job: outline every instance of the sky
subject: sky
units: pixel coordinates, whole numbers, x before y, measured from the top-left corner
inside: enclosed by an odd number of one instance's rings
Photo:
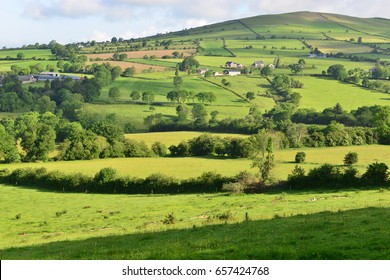
[[[0,39],[0,47],[19,47],[23,45],[39,43],[49,43],[52,39],[62,44],[86,41],[105,41],[115,37],[127,39],[136,38],[210,24],[228,20],[266,14],[275,14],[299,11],[328,12],[368,18],[373,17],[390,18],[390,11],[387,0],[372,0],[368,1],[360,0],[247,0],[243,1],[235,0],[49,0],[0,0],[0,23],[2,27]]]

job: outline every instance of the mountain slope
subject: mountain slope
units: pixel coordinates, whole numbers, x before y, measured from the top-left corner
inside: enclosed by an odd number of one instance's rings
[[[229,39],[253,39],[257,37],[268,38],[272,37],[295,38],[316,39],[333,38],[339,40],[348,40],[352,37],[365,37],[368,41],[377,42],[381,42],[390,38],[390,20],[379,18],[360,18],[342,15],[314,12],[295,12],[286,14],[264,15],[228,21],[171,33],[169,33],[161,37],[174,38],[178,36],[183,39],[187,38],[208,38],[217,37]]]

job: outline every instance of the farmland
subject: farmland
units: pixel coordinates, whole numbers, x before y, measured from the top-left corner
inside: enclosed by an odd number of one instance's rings
[[[201,259],[329,259],[385,259],[389,257],[387,248],[389,225],[383,222],[388,212],[390,191],[380,190],[325,192],[320,194],[310,193],[282,193],[239,196],[228,196],[217,194],[174,196],[145,196],[69,194],[54,193],[4,186],[0,186],[2,194],[7,197],[7,202],[0,200],[0,207],[2,214],[0,220],[1,229],[0,254],[1,259]],[[166,224],[162,222],[169,213],[175,217],[175,224]],[[245,213],[248,213],[250,221],[245,222]],[[225,213],[230,213],[224,219],[218,217]],[[359,233],[359,243],[353,236]],[[15,214],[20,214],[20,219],[15,219]],[[259,242],[264,246],[256,246]]]
[[[256,169],[251,168],[252,161],[248,159],[232,159],[213,157],[204,157],[174,158],[168,157],[166,158],[127,158],[78,161],[35,163],[22,163],[2,165],[2,168],[12,169],[29,167],[36,168],[44,167],[49,170],[58,170],[69,173],[81,172],[87,175],[94,175],[101,169],[105,167],[111,167],[117,170],[120,175],[128,175],[134,177],[144,178],[154,173],[158,173],[183,179],[200,176],[204,172],[215,172],[227,176],[238,174],[241,171],[248,171],[255,174]],[[358,170],[363,173],[368,164],[377,161],[384,162],[390,165],[390,152],[387,146],[379,145],[371,145],[369,146],[339,147],[329,148],[307,148],[283,150],[275,151],[275,156],[276,166],[272,173],[273,177],[278,180],[285,180],[294,168],[296,164],[294,161],[295,155],[298,151],[302,151],[306,153],[308,159],[301,166],[307,170],[314,168],[326,163],[337,165],[342,165],[345,154],[351,151],[357,152],[359,156]],[[189,133],[181,132],[170,135],[172,133],[148,134],[144,134],[126,135],[130,139],[142,140],[150,144],[159,141],[168,146],[173,144],[177,145],[183,140],[187,140],[200,135],[199,133]],[[231,137],[235,135],[217,134],[218,135]],[[240,134],[239,137],[246,137]]]
[[[390,206],[389,178],[381,183],[351,186],[331,190],[306,186],[304,191],[290,190],[285,182],[296,166],[295,157],[298,152],[304,152],[307,158],[298,165],[306,171],[328,164],[353,173],[360,179],[372,162],[390,167],[389,107],[390,44],[389,21],[384,19],[363,19],[323,13],[300,12],[280,15],[268,15],[235,20],[138,39],[77,43],[62,48],[44,49],[25,48],[0,51],[0,78],[12,73],[16,83],[5,81],[0,88],[0,141],[0,176],[21,168],[42,168],[63,173],[70,177],[77,173],[93,178],[103,168],[113,168],[121,178],[171,177],[175,180],[184,180],[214,173],[231,178],[243,171],[255,176],[256,183],[262,187],[249,194],[205,193],[172,195],[115,195],[55,192],[35,187],[0,185],[0,259],[389,259],[389,224],[385,223]],[[30,83],[16,88],[17,75],[37,74],[49,70],[59,72],[63,75],[77,75],[88,78],[78,81]],[[217,143],[207,138],[202,144],[212,146],[208,152],[200,155],[188,148],[186,155],[165,148],[201,136],[209,135],[238,140]],[[166,154],[131,155],[132,140],[144,142],[149,150],[155,142],[163,143]],[[267,178],[252,167],[261,156],[260,167],[266,166],[266,153],[272,160]],[[356,152],[359,160],[349,169],[343,163],[345,154]],[[278,76],[291,81],[287,88],[275,85],[272,80]],[[335,65],[342,65],[342,78],[337,77],[328,70]],[[270,71],[265,73],[251,64],[261,61]],[[227,69],[226,62],[242,63],[243,68]],[[237,76],[222,75],[224,70],[242,70]],[[231,153],[242,147],[252,152],[244,155]],[[297,121],[291,116],[300,111],[306,113]],[[251,133],[258,136],[255,144],[247,140]],[[37,140],[48,136],[52,138],[41,143]],[[41,152],[31,156],[35,152],[26,142]],[[17,156],[7,158],[13,150]],[[296,64],[302,68],[294,72]],[[207,93],[210,99],[201,99]],[[135,70],[126,73],[127,67]],[[177,94],[172,99],[168,93]],[[122,59],[113,58],[122,54]]]

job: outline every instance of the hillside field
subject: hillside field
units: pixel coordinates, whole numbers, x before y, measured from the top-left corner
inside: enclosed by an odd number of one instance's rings
[[[57,170],[70,173],[80,172],[92,176],[105,167],[111,167],[117,170],[120,175],[144,178],[154,173],[158,173],[167,175],[182,179],[200,176],[203,172],[215,172],[227,176],[233,176],[237,174],[241,171],[247,171],[255,173],[256,169],[251,168],[252,161],[248,159],[235,159],[212,157],[198,157],[176,158],[169,157],[161,158],[133,158],[101,159],[95,160],[29,163],[2,164],[0,168],[13,170],[17,168],[24,168],[28,167],[37,168],[44,167],[49,170]],[[376,161],[385,163],[390,165],[390,150],[388,146],[380,145],[370,145],[368,146],[338,147],[326,148],[308,148],[279,150],[275,151],[275,158],[276,166],[272,173],[272,177],[278,180],[285,180],[294,168],[296,164],[294,161],[296,153],[303,150],[306,154],[306,163],[300,164],[304,169],[308,170],[326,163],[338,165],[342,165],[345,154],[352,151],[358,153],[359,157],[359,161],[357,167],[362,174],[369,164]],[[138,140],[144,140],[148,143],[156,141],[160,141],[168,146],[175,143],[177,144],[184,140],[192,138],[200,134],[194,133],[172,133],[177,137],[175,142],[167,132],[153,137],[154,134],[139,134],[132,138],[130,134],[126,137]]]
[[[389,259],[389,224],[384,222],[389,212],[390,191],[386,190],[371,190],[310,193],[282,193],[236,196],[220,194],[157,196],[100,195],[52,193],[1,185],[0,190],[7,200],[0,200],[0,209],[2,213],[0,220],[0,259],[7,259],[271,259]],[[174,218],[174,224],[168,224],[163,222],[170,213]],[[19,213],[19,219],[14,218]]]

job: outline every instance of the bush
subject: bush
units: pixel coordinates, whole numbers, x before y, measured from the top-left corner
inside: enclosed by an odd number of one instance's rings
[[[389,178],[388,167],[385,163],[380,163],[376,162],[369,165],[366,171],[363,175],[362,178],[365,182],[365,183],[375,185],[381,185],[387,182],[388,178]]]
[[[160,157],[164,157],[167,153],[167,147],[163,144],[160,142],[156,142],[152,144],[151,149],[154,154]]]
[[[306,157],[306,153],[304,152],[297,152],[296,156],[295,157],[295,162],[297,163],[301,163],[305,162]]]
[[[229,193],[237,195],[242,194],[244,193],[247,187],[247,186],[242,183],[238,182],[232,182],[228,183],[225,183],[222,188],[222,191],[225,192],[229,192]]]
[[[358,154],[355,152],[350,152],[346,154],[343,161],[345,165],[349,166],[357,163],[358,161]]]
[[[161,221],[163,224],[168,225],[175,224],[176,220],[176,219],[173,213],[166,215],[164,219]]]
[[[96,183],[102,185],[112,181],[116,178],[117,174],[117,171],[114,169],[110,167],[109,167],[101,169],[96,175],[95,174],[94,180]]]

